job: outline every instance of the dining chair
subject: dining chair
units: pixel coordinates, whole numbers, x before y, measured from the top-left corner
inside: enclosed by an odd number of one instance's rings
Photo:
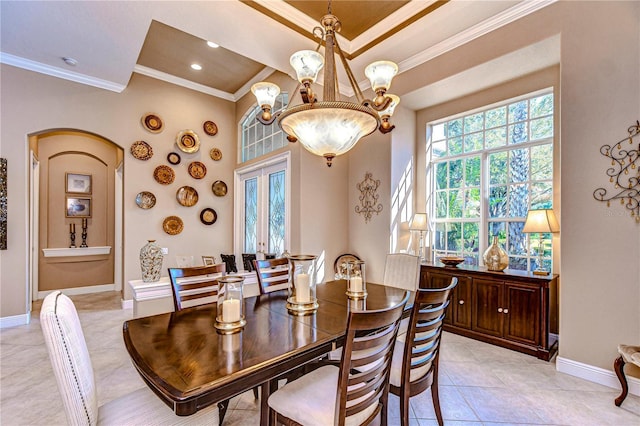
[[[390,308],[379,310],[349,312],[343,353],[339,366],[325,365],[285,385],[270,395],[268,400],[270,425],[278,422],[288,425],[322,426],[329,425],[367,425],[377,420],[384,426],[387,422],[387,413],[390,366],[398,329],[403,310],[409,296],[407,291],[402,302]]]
[[[419,287],[420,269],[420,257],[403,253],[393,253],[386,256],[383,280],[384,285],[403,289],[413,291]]]
[[[413,396],[418,395],[430,387],[436,418],[439,425],[443,426],[443,421],[439,401],[438,388],[438,367],[440,342],[443,322],[449,302],[449,294],[457,284],[457,278],[453,277],[448,287],[437,289],[417,289],[409,320],[409,328],[405,336],[400,336],[394,350],[390,378],[390,392],[399,397],[400,403],[401,425],[405,426],[409,424],[409,399]]]
[[[218,295],[218,279],[226,273],[225,263],[215,264],[216,265],[181,268],[168,268],[169,278],[170,278],[175,311],[181,311],[183,308],[216,302]]]
[[[189,417],[179,417],[146,386],[98,407],[98,397],[93,368],[78,315],[73,302],[59,291],[54,291],[45,298],[41,307],[40,322],[49,356],[63,404],[68,423],[72,425],[128,425],[147,424],[151,421],[159,425],[219,425],[218,408],[214,404]]]
[[[260,294],[265,294],[280,290],[287,289],[289,284],[289,265],[288,258],[277,258],[279,259],[261,260],[254,260],[253,262],[256,273],[259,286]]]

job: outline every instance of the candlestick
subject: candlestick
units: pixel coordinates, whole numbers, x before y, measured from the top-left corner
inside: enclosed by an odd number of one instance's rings
[[[236,299],[229,299],[223,301],[222,306],[222,321],[229,323],[236,322],[240,320],[240,301]]]
[[[306,303],[310,301],[310,278],[308,274],[302,273],[297,275],[296,290],[296,301],[302,303]]]
[[[87,241],[87,220],[88,219],[84,218],[82,220],[82,243],[80,247],[86,248],[87,246],[88,248]],[[75,229],[75,225],[74,223],[74,227]]]

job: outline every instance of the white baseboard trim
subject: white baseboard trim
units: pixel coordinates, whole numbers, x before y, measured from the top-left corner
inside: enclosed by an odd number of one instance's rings
[[[26,325],[30,323],[30,313],[24,314],[13,316],[0,318],[0,329],[13,327],[17,326]]]
[[[105,284],[103,285],[88,286],[82,287],[78,287],[63,289],[59,289],[63,294],[68,295],[75,295],[95,293],[110,291],[116,291],[115,284]],[[49,291],[38,291],[38,299],[43,299],[49,294],[56,290]]]
[[[621,389],[620,383],[614,371],[604,369],[561,357],[557,357],[556,362],[556,367],[557,371],[577,377],[612,388],[619,390]],[[634,377],[626,376],[630,394],[640,396],[640,379]]]
[[[121,306],[123,310],[126,309],[133,309],[133,299],[129,299],[127,300],[121,299]]]

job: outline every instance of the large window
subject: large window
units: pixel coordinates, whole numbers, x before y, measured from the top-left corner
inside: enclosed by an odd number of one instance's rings
[[[242,155],[241,163],[256,158],[280,148],[286,146],[287,142],[286,135],[280,128],[276,121],[269,125],[264,125],[257,120],[256,116],[262,114],[261,106],[257,105],[247,115],[241,123],[242,145],[241,151]],[[282,93],[277,96],[273,109],[274,114],[284,108],[288,101],[288,93]]]
[[[489,244],[492,236],[497,235],[500,243],[508,252],[511,269],[532,270],[537,268],[538,234],[524,234],[522,230],[528,209],[553,208],[553,167],[554,99],[551,90],[541,92],[429,124],[427,141],[428,179],[431,183],[429,207],[434,224],[432,243],[434,257],[446,255],[462,255],[468,264],[482,264],[482,254]],[[543,234],[544,267],[551,268],[551,234]],[[536,243],[530,246],[528,237]]]

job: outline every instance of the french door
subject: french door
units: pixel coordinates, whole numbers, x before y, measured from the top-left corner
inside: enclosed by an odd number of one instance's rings
[[[235,250],[237,257],[242,253],[256,253],[260,259],[264,253],[281,255],[285,249],[289,249],[290,209],[290,157],[287,153],[236,171],[235,200],[235,208],[237,220],[235,227]]]

